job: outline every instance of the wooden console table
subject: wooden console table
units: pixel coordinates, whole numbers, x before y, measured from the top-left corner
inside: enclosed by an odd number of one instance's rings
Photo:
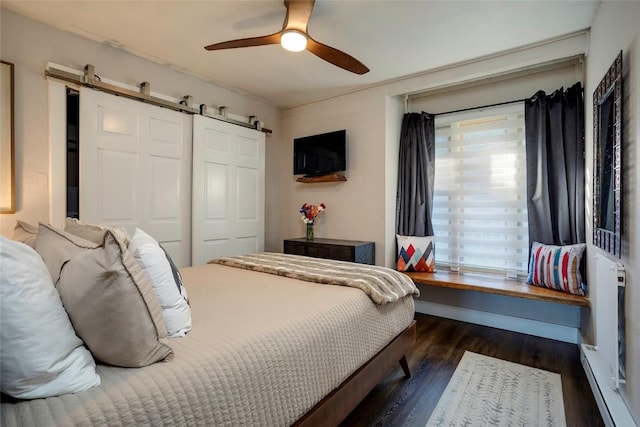
[[[288,239],[284,240],[284,254],[290,254],[303,255],[312,257],[347,261],[371,265],[375,264],[375,242],[343,240],[318,238],[308,242],[305,237],[300,238]]]

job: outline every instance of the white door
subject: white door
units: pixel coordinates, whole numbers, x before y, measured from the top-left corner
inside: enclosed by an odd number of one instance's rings
[[[226,256],[259,252],[264,250],[264,182],[265,160],[265,136],[263,132],[200,116],[194,116],[193,121],[192,246],[192,257],[193,265],[203,264],[210,259]]]
[[[127,228],[130,235],[138,226],[159,241],[178,266],[187,266],[191,264],[190,220],[191,192],[191,116],[178,112],[88,89],[82,87],[80,95],[80,221]]]

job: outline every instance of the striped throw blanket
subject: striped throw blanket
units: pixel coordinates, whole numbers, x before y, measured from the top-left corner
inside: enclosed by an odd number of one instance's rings
[[[214,259],[207,262],[261,272],[317,283],[352,287],[360,289],[368,295],[375,304],[383,304],[394,302],[408,295],[418,296],[419,292],[412,280],[407,276],[394,270],[384,267],[286,254],[272,253],[259,253],[247,255]]]

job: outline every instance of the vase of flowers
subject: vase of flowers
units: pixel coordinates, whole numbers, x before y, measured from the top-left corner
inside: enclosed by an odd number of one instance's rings
[[[306,240],[311,242],[314,238],[314,231],[313,227],[317,216],[326,209],[326,205],[323,202],[319,205],[311,205],[306,203],[302,205],[299,211],[302,215],[301,219],[306,226]]]
[[[311,222],[306,224],[306,240],[309,241],[313,241],[314,239],[314,234],[313,223]]]

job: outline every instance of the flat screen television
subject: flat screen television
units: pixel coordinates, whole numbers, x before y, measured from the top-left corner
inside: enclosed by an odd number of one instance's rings
[[[294,139],[294,175],[320,176],[346,170],[346,129],[332,132],[304,137]]]

